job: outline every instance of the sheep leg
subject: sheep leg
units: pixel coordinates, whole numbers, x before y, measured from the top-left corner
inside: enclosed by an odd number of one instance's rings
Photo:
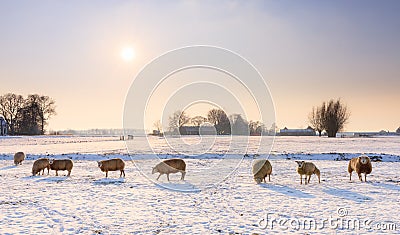
[[[108,171],[106,171],[106,178],[108,178]]]
[[[270,178],[270,174],[268,175],[269,183],[271,181]]]
[[[300,180],[302,185],[302,175],[300,175]]]
[[[68,175],[66,176],[70,176],[71,171],[68,171]]]
[[[367,182],[366,178],[367,174],[365,173],[364,177],[365,176],[364,180],[365,178],[365,182]]]
[[[48,176],[49,174],[50,167],[47,167],[48,172]]]
[[[159,179],[161,175],[161,173],[160,173],[156,180],[160,180]]]
[[[310,183],[311,175],[309,175],[308,178],[308,183]]]
[[[350,180],[351,182],[352,173],[350,171]]]
[[[58,170],[56,170],[56,176],[58,176]]]
[[[169,176],[169,174],[167,174],[167,180],[170,181]]]
[[[361,173],[359,173],[358,176],[361,182],[363,181],[362,178]]]
[[[180,172],[182,173],[181,180],[185,180],[184,179],[186,172],[184,171]]]
[[[123,174],[123,177],[125,177],[125,173],[124,170],[121,170],[120,178]]]

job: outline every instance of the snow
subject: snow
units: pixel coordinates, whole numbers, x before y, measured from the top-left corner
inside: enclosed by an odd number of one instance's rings
[[[398,172],[400,165],[400,138],[333,139],[308,137],[277,137],[270,158],[273,169],[270,182],[256,185],[251,174],[252,154],[242,160],[239,153],[225,156],[217,150],[200,156],[186,156],[187,170],[185,181],[180,181],[180,174],[171,174],[169,183],[164,174],[159,181],[155,181],[158,174],[151,175],[151,168],[156,162],[153,156],[141,144],[132,156],[127,155],[124,142],[113,137],[22,137],[20,138],[0,138],[0,234],[218,234],[289,234],[355,234],[387,234],[400,233],[399,203],[400,179]],[[75,161],[71,177],[66,177],[67,171],[59,171],[59,177],[55,177],[55,171],[50,171],[50,175],[30,176],[33,160],[47,155],[57,158],[70,158]],[[382,157],[382,161],[373,162],[373,171],[367,177],[368,183],[360,182],[354,173],[351,183],[347,172],[347,159],[362,153]],[[317,177],[313,175],[309,185],[301,185],[294,159],[312,160],[321,171],[321,184],[318,184]],[[126,159],[126,178],[119,178],[119,172],[109,172],[109,178],[105,178],[105,173],[100,171],[95,160],[119,157]],[[186,157],[173,152],[156,137],[150,140],[159,144],[160,158]],[[23,150],[28,154],[27,160],[18,166],[13,166],[12,153]],[[312,220],[317,223],[317,228],[312,229],[300,223]],[[322,223],[330,219],[342,222],[336,226]],[[344,226],[349,222],[359,222],[359,227]],[[268,157],[267,152],[260,152],[259,158]],[[135,140],[146,144],[146,138],[142,137]],[[236,146],[231,146],[236,152],[241,149]],[[224,170],[230,167],[235,169]]]

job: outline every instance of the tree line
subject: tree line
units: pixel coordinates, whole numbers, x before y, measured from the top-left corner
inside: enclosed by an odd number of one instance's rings
[[[10,135],[41,135],[45,133],[45,127],[48,123],[49,118],[56,114],[55,107],[55,101],[48,96],[41,95],[35,94],[28,95],[26,98],[21,95],[13,94],[14,93],[9,93],[4,95],[0,96],[0,115],[2,115],[8,124],[9,132]]]
[[[327,102],[323,102],[320,106],[314,107],[309,115],[309,121],[312,127],[318,132],[319,136],[321,136],[323,131],[326,131],[328,137],[336,137],[336,133],[343,130],[346,123],[347,123],[350,116],[350,113],[346,105],[339,99],[335,100],[332,99]]]
[[[184,112],[179,110],[174,112],[169,118],[168,128],[168,132],[174,134],[180,134],[184,133],[184,126],[190,126],[200,127],[203,123],[208,123],[214,126],[217,135],[263,135],[261,134],[270,135],[275,134],[276,129],[274,124],[271,129],[267,129],[263,123],[259,121],[248,121],[239,114],[233,114],[228,116],[222,109],[212,109],[207,112],[207,117],[199,116],[191,117]],[[162,129],[161,121],[157,121],[154,126],[160,133]]]

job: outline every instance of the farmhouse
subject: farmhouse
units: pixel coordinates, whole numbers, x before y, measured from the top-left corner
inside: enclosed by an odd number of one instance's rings
[[[8,125],[5,119],[1,116],[0,117],[0,136],[4,136],[8,134]]]
[[[308,128],[304,129],[289,129],[286,127],[282,129],[279,130],[281,131],[277,134],[280,136],[315,136],[316,134],[315,130],[309,126]]]
[[[214,126],[210,125],[203,125],[201,126],[183,126],[179,128],[179,131],[181,135],[216,135],[216,132]]]

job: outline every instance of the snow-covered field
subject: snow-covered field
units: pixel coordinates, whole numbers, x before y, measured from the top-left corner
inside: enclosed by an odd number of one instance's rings
[[[243,146],[229,145],[228,139],[218,138],[210,151],[199,156],[184,156],[187,163],[187,173],[185,181],[179,181],[180,174],[171,175],[171,182],[167,182],[165,175],[161,176],[159,184],[153,183],[157,175],[149,174],[155,162],[151,151],[146,146],[148,140],[144,137],[135,138],[137,148],[127,151],[125,143],[117,137],[6,137],[0,139],[0,234],[172,234],[285,234],[289,233],[308,234],[400,234],[399,202],[400,196],[400,137],[377,138],[335,139],[312,137],[276,137],[270,158],[273,169],[271,181],[260,185],[255,184],[251,174],[251,167],[258,140],[255,136],[250,139],[248,151],[250,156],[241,160]],[[49,175],[31,177],[31,169],[34,159],[45,156],[74,159],[74,166],[71,177],[65,177],[66,172],[62,172],[58,178],[52,170]],[[360,183],[355,174],[351,183],[348,178],[346,159],[364,153],[377,159],[382,158],[382,162],[373,162],[373,172],[367,177],[368,183]],[[311,159],[321,170],[321,185],[313,175],[310,185],[300,185],[294,159]],[[119,157],[126,159],[126,179],[119,179],[119,172],[110,172],[107,180],[94,160]],[[151,137],[149,141],[161,158],[177,157],[176,149],[170,149],[175,143],[166,144],[162,138]],[[25,151],[29,156],[22,166],[13,166],[12,156],[15,151]],[[259,158],[268,156],[268,148],[261,149]],[[186,144],[198,141],[195,137],[186,137]],[[224,169],[235,165],[232,174]]]

